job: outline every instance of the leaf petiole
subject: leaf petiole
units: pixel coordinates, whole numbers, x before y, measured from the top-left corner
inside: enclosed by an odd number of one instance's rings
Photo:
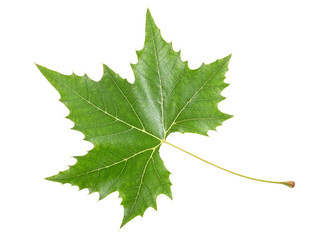
[[[281,184],[287,186],[294,189],[295,183],[294,181],[272,181],[259,179],[246,176],[229,170],[212,163],[193,154],[175,145],[164,140],[163,141],[163,142],[188,154],[200,160],[213,166],[222,170],[238,176],[256,181],[264,182],[268,183]]]

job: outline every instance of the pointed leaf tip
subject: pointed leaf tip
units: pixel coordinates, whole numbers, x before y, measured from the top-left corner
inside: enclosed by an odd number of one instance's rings
[[[150,11],[148,7],[146,13],[146,18],[151,17],[152,18],[151,12]]]
[[[232,56],[232,54],[227,55],[229,56],[224,57],[224,58],[227,63],[228,65]]]
[[[44,68],[46,68],[36,63],[34,63],[39,70],[40,70]]]
[[[157,27],[155,23],[151,13],[149,9],[147,9],[146,16],[146,29],[148,25],[153,25],[151,26]]]
[[[54,178],[54,176],[50,176],[50,177],[43,178],[46,180],[51,181],[55,181]]]
[[[125,217],[124,217],[122,222],[120,226],[120,229],[130,221],[131,220],[126,220]]]

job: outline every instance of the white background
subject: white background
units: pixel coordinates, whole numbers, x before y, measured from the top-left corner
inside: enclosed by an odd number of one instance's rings
[[[265,239],[332,239],[331,221],[332,143],[332,7],[329,1],[265,1],[154,1],[49,1],[0,1],[0,102],[1,106],[0,129],[0,187],[0,239],[6,239],[188,239]],[[162,195],[158,199],[158,211],[149,208],[143,218],[138,217],[119,230],[123,212],[117,192],[99,202],[97,193],[89,195],[87,190],[80,191],[75,187],[47,181],[43,179],[76,162],[71,156],[85,154],[93,145],[82,140],[83,135],[70,129],[74,124],[65,118],[69,111],[58,101],[59,95],[39,72],[34,62],[66,74],[86,72],[92,79],[100,80],[103,62],[132,82],[134,77],[129,64],[137,61],[135,50],[142,49],[144,38],[145,13],[148,6],[166,41],[172,41],[176,50],[182,49],[182,60],[189,60],[190,68],[196,68],[203,62],[208,63],[233,53],[226,81],[232,84],[222,93],[228,98],[219,105],[223,112],[235,115],[215,132],[209,132],[209,137],[191,134],[175,134],[168,137],[169,141],[212,162],[237,172],[264,179],[296,181],[296,187],[291,189],[284,186],[256,182],[240,178],[212,167],[169,146],[162,146],[161,155],[171,173],[173,201]]]

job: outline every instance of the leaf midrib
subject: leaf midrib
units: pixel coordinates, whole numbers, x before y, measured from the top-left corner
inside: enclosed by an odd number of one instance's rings
[[[83,173],[68,177],[62,178],[60,179],[67,179],[74,178],[90,174],[96,172],[98,172],[102,170],[107,169],[114,166],[127,161],[130,159],[134,158],[134,157],[139,155],[145,152],[152,150],[153,153],[157,147],[158,148],[161,144],[158,144],[156,147],[150,148],[145,149],[130,156],[117,162],[113,163],[109,165],[105,165],[105,166],[100,168],[94,169],[90,171]]]
[[[150,133],[143,129],[141,129],[129,123],[128,123],[121,119],[111,114],[100,108],[93,103],[82,96],[77,92],[73,89],[58,79],[58,82],[67,88],[83,100],[89,104],[94,107],[98,110],[111,117],[133,128],[159,140],[159,141],[163,141],[163,140],[156,136],[151,133]]]
[[[163,99],[164,101],[162,85],[162,80],[160,71],[159,60],[157,51],[155,41],[154,33],[152,29],[153,29],[152,23],[150,22],[149,21],[150,25],[150,30],[152,38],[153,47],[155,58],[156,63],[157,67],[157,71],[158,75],[160,88],[161,108],[161,115],[162,123],[164,138],[166,137],[166,134],[164,120],[164,106]]]
[[[155,149],[161,145],[161,143],[153,149],[150,156],[147,161],[144,167],[141,179],[140,178],[140,182],[138,188],[138,189],[134,202],[128,215],[129,217],[136,206],[138,198],[140,194],[142,185],[144,185],[143,180],[145,175],[146,169],[150,161],[153,156],[154,152],[155,154]]]

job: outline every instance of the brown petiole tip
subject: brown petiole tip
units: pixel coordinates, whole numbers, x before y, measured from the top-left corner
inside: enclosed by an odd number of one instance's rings
[[[286,181],[288,182],[283,182],[283,184],[291,188],[294,188],[295,186],[295,182],[293,181]]]

